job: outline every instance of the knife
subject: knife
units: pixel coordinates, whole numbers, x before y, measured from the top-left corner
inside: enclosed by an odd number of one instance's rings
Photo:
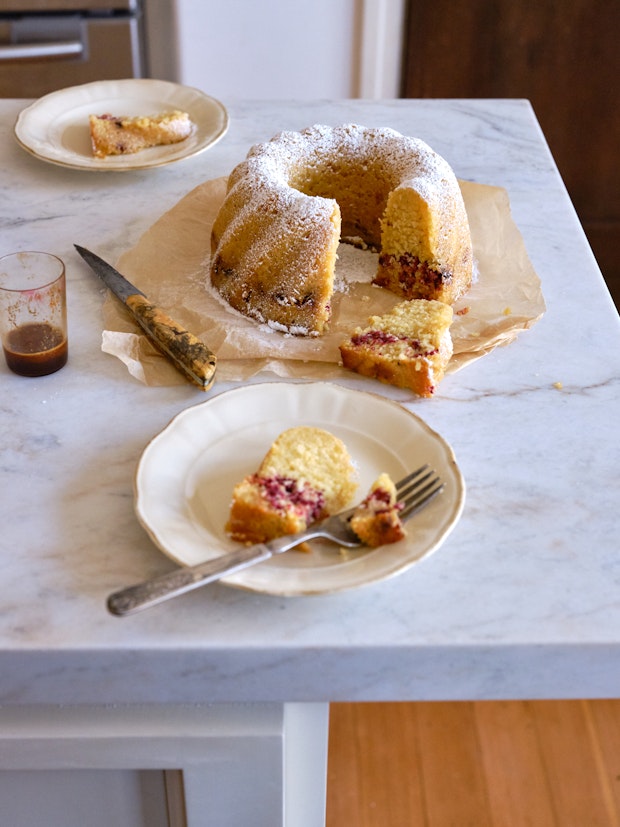
[[[171,360],[174,365],[185,377],[205,391],[209,390],[214,381],[216,368],[216,355],[199,339],[164,313],[161,309],[150,303],[145,294],[133,285],[113,267],[93,252],[75,244],[75,249],[112,292],[122,301],[151,340],[161,352]]]

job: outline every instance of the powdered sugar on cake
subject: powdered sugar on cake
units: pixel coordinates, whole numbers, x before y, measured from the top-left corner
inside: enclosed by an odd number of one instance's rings
[[[297,334],[321,335],[328,327],[333,289],[341,290],[350,282],[336,271],[336,256],[340,236],[358,238],[370,249],[382,249],[375,282],[406,298],[414,298],[421,289],[423,298],[435,298],[452,303],[471,283],[471,243],[461,192],[449,164],[420,140],[403,136],[390,128],[367,128],[350,124],[335,128],[319,125],[297,132],[282,132],[268,142],[251,147],[247,157],[230,175],[227,196],[213,225],[211,281],[227,302],[239,312],[275,329]]]

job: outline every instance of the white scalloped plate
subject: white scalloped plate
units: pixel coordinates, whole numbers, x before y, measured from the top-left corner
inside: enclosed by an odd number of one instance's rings
[[[311,553],[292,550],[222,580],[230,586],[287,597],[340,591],[374,583],[402,572],[438,548],[457,523],[464,505],[465,485],[450,446],[421,419],[398,404],[380,396],[327,383],[268,383],[245,386],[222,394],[182,412],[148,444],[140,460],[135,479],[137,517],[158,547],[180,565],[192,565],[238,547],[224,532],[233,486],[247,474],[254,472],[274,439],[285,429],[303,424],[325,428],[343,440],[359,470],[359,500],[381,472],[386,471],[396,480],[425,462],[433,466],[445,482],[445,491],[407,524],[408,536],[400,542],[375,549],[345,551],[330,543],[313,541]]]
[[[165,81],[149,79],[123,79],[93,82],[56,91],[37,100],[19,114],[15,127],[15,135],[19,143],[25,150],[44,161],[71,168],[95,171],[124,171],[159,167],[197,155],[212,146],[223,137],[228,128],[228,115],[224,106],[217,100],[196,89]],[[194,125],[192,132],[184,141],[172,145],[149,148],[133,154],[99,158],[92,156],[88,118],[90,114],[108,113],[123,116],[154,115],[176,109],[187,112]]]

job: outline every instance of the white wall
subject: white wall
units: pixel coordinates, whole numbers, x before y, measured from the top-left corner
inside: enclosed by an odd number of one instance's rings
[[[387,98],[398,97],[405,0],[146,0],[152,75],[197,87],[218,98],[283,99],[350,98],[354,97]]]

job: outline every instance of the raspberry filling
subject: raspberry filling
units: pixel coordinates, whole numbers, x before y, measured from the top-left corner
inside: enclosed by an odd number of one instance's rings
[[[279,511],[286,512],[292,508],[309,523],[318,519],[324,514],[325,500],[323,492],[313,488],[308,482],[301,483],[297,480],[280,476],[270,477],[261,477],[256,475],[253,481],[260,486],[262,496],[271,507]]]
[[[427,294],[431,295],[437,290],[451,282],[453,277],[451,273],[443,273],[433,269],[425,262],[420,261],[418,257],[410,253],[405,253],[397,257],[392,254],[382,253],[379,259],[380,267],[389,268],[396,262],[400,270],[398,278],[406,298],[423,297]],[[386,287],[384,274],[378,273],[373,283]]]
[[[437,348],[426,351],[421,351],[419,341],[405,336],[398,337],[385,331],[379,330],[372,330],[365,332],[353,335],[351,341],[354,346],[380,347],[384,345],[400,342],[406,343],[412,350],[416,351],[415,356],[431,356],[437,353]]]
[[[402,504],[398,503],[392,504],[390,493],[384,489],[378,488],[370,493],[364,502],[364,507],[376,514],[386,513],[392,511],[398,511],[402,510]]]
[[[373,330],[358,334],[355,334],[352,338],[352,343],[355,345],[366,345],[370,346],[387,344],[399,341],[398,337],[384,331],[378,330]]]

